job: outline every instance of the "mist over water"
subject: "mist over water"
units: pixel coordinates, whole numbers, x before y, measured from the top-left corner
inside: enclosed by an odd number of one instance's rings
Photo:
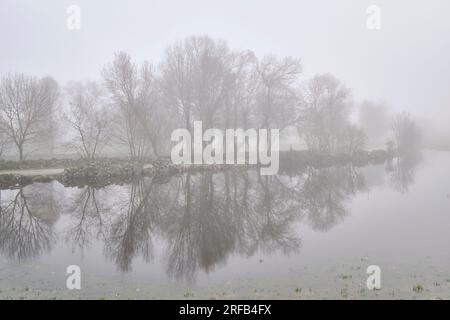
[[[401,158],[372,167],[339,166],[326,168],[282,168],[278,176],[261,177],[254,171],[228,171],[221,173],[188,173],[164,179],[152,178],[139,179],[129,184],[100,187],[65,187],[59,183],[37,184],[11,190],[2,190],[0,240],[2,257],[11,263],[45,264],[49,270],[58,270],[68,263],[80,265],[92,278],[86,281],[95,283],[97,277],[117,278],[127,274],[132,280],[147,284],[172,283],[177,286],[195,288],[227,281],[235,283],[243,279],[295,278],[302,274],[306,283],[311,280],[306,269],[315,266],[324,272],[323,277],[328,278],[337,264],[363,268],[375,261],[387,268],[406,268],[390,286],[401,294],[401,282],[417,273],[426,278],[431,276],[423,259],[443,272],[435,279],[448,277],[447,233],[443,230],[449,218],[447,214],[449,184],[443,164],[450,159],[444,152],[426,152],[421,160]],[[327,284],[330,290],[338,290],[340,284]],[[434,191],[427,186],[431,180],[436,187]],[[326,287],[325,280],[318,287]]]
[[[450,63],[449,1],[314,1],[143,1],[130,3],[115,1],[1,1],[0,5],[0,196],[0,299],[28,299],[212,299],[350,299],[450,299],[449,207],[450,203]],[[73,290],[66,283],[68,266],[80,267],[83,289]],[[373,267],[381,272],[381,287],[370,289],[368,278]]]

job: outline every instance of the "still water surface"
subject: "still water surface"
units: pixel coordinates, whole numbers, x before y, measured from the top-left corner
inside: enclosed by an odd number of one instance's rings
[[[396,159],[388,163],[363,167],[339,166],[324,168],[281,168],[279,175],[258,177],[255,171],[240,170],[215,173],[186,174],[167,178],[146,178],[127,184],[102,187],[65,187],[58,182],[33,184],[19,189],[1,191],[0,233],[0,288],[4,297],[69,297],[65,285],[65,270],[68,265],[80,265],[82,272],[82,287],[77,297],[100,298],[114,293],[114,297],[182,298],[195,297],[303,298],[402,297],[450,298],[450,153],[426,151],[420,157]],[[366,292],[366,268],[374,263],[382,269],[382,290],[376,294]]]

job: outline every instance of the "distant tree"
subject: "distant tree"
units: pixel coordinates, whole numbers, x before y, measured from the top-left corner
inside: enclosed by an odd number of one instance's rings
[[[330,74],[324,74],[315,76],[307,82],[305,87],[302,92],[302,99],[300,115],[298,119],[297,126],[299,133],[304,137],[309,149],[329,153],[341,152],[340,147],[343,145],[341,139],[349,129],[349,119],[350,109],[352,105],[350,91],[336,78]]]
[[[162,65],[163,85],[164,93],[169,105],[176,111],[186,129],[191,130],[191,126],[194,119],[201,120],[205,129],[214,126],[220,113],[227,101],[228,94],[232,87],[232,77],[231,70],[233,62],[233,56],[230,52],[225,41],[216,40],[206,37],[191,37],[168,48]]]
[[[242,128],[247,129],[254,124],[254,121],[256,117],[255,111],[257,102],[256,100],[258,91],[261,85],[260,78],[258,71],[258,60],[254,53],[250,51],[245,51],[241,52],[235,52],[234,55],[231,71],[231,86],[229,92],[228,101],[225,105],[223,112],[225,120],[225,128]]]
[[[0,128],[0,156],[1,158],[7,148],[9,147],[10,142],[8,136],[4,130],[4,128]]]
[[[36,148],[42,148],[44,151],[46,147],[48,152],[51,156],[54,153],[58,138],[58,132],[61,128],[59,126],[60,122],[58,121],[59,113],[60,106],[59,105],[61,96],[59,86],[55,79],[48,76],[41,79],[42,84],[47,88],[49,93],[54,96],[49,98],[55,102],[51,107],[48,114],[45,118],[44,125],[47,129],[42,132],[42,137],[38,140],[42,140],[42,144]]]
[[[396,114],[393,118],[392,125],[392,129],[395,141],[398,151],[402,154],[412,153],[416,151],[420,148],[420,133],[419,129],[417,125],[411,118],[409,114],[402,112],[404,113]]]
[[[94,159],[99,151],[106,146],[109,137],[107,131],[110,120],[110,116],[108,112],[101,87],[96,82],[89,82],[85,84],[79,83],[73,83],[68,86],[67,91],[67,96],[69,107],[69,111],[65,118],[75,131],[75,137],[72,142],[72,145],[83,158],[88,159]]]
[[[47,134],[51,128],[48,124],[49,118],[51,118],[52,112],[57,100],[58,94],[58,88],[55,82],[46,78],[39,80],[33,77],[26,76],[22,74],[16,74],[4,77],[1,81],[0,86],[0,125],[3,131],[17,148],[19,153],[19,159],[24,161],[24,147],[26,143],[35,142]]]
[[[163,94],[161,88],[161,80],[160,76],[156,74],[155,68],[146,61],[141,68],[141,75],[142,87],[138,100],[139,102],[137,110],[141,127],[142,127],[146,136],[147,140],[150,144],[154,155],[158,156],[165,151],[165,147],[167,147],[167,137],[170,137],[170,133],[174,128],[174,113],[170,108],[166,108],[163,102]]]
[[[259,128],[263,128],[267,129],[272,128],[283,129],[287,126],[294,123],[296,116],[295,112],[298,104],[298,98],[294,86],[298,80],[298,78],[302,71],[302,66],[300,60],[288,57],[282,59],[278,59],[273,56],[267,56],[261,60],[258,66],[258,71],[260,78],[260,84],[259,88],[257,108],[255,112]]]
[[[115,55],[114,61],[103,69],[103,76],[106,86],[111,94],[115,111],[113,121],[116,126],[117,138],[126,144],[131,157],[135,159],[139,159],[148,155],[151,150],[157,155],[154,133],[155,124],[161,124],[161,119],[156,118],[158,105],[157,100],[158,85],[151,66],[149,63],[145,63],[140,67],[136,64],[132,62],[130,56],[123,51]]]
[[[176,114],[180,119],[183,126],[191,132],[191,127],[193,108],[194,90],[192,81],[190,81],[190,77],[194,70],[194,64],[192,55],[187,52],[188,48],[187,43],[178,43],[166,49],[165,59],[162,65],[162,85],[165,101],[169,107],[174,109]]]
[[[358,151],[363,149],[365,145],[366,141],[366,135],[365,131],[361,128],[353,124],[348,124],[345,128],[342,133],[341,144],[340,150],[345,153],[351,155]]]

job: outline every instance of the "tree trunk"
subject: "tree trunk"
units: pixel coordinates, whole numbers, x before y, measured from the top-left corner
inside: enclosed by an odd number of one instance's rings
[[[19,151],[19,160],[22,161],[24,160],[23,149],[23,145],[19,145],[18,147]]]

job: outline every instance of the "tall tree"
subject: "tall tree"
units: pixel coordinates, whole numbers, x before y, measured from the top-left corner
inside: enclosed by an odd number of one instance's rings
[[[91,160],[95,158],[98,152],[105,146],[108,141],[108,134],[107,130],[109,124],[110,116],[106,107],[106,103],[103,98],[103,94],[99,85],[94,82],[89,82],[85,84],[79,83],[73,83],[68,86],[67,91],[69,111],[65,118],[75,131],[75,137],[72,142],[72,145],[83,158]]]
[[[166,54],[165,60],[162,66],[163,80],[163,87],[170,106],[176,110],[186,129],[191,130],[191,124],[194,119],[203,120],[203,128],[210,128],[214,126],[220,113],[227,101],[227,94],[231,87],[231,69],[233,61],[233,56],[229,51],[226,41],[214,40],[208,37],[191,37],[168,48]]]
[[[294,86],[298,80],[298,78],[302,71],[302,66],[300,60],[288,57],[282,59],[278,59],[273,56],[267,56],[261,60],[258,66],[258,70],[260,81],[257,108],[255,112],[257,116],[258,127],[267,129],[275,127],[281,130],[293,123],[295,116],[295,111],[297,108],[298,100]]]
[[[225,127],[242,128],[247,129],[253,124],[255,119],[256,101],[258,91],[260,87],[260,78],[258,72],[258,59],[252,51],[235,52],[232,70],[231,85],[228,98],[230,102],[225,105],[224,114],[226,124]]]
[[[330,74],[323,74],[315,76],[307,82],[303,92],[301,109],[298,125],[298,130],[304,137],[309,148],[317,151],[330,153],[339,152],[342,145],[342,140],[349,126],[349,115],[352,104],[350,92],[339,80]]]
[[[392,129],[394,137],[398,151],[402,154],[410,154],[415,152],[419,149],[420,145],[420,132],[417,124],[413,121],[408,113],[403,112],[395,115],[392,122]]]
[[[27,143],[36,142],[52,128],[48,126],[48,121],[51,121],[52,110],[55,106],[58,96],[58,88],[55,82],[46,78],[39,80],[33,77],[26,76],[22,74],[15,74],[4,77],[1,81],[0,86],[0,125],[3,131],[12,141],[18,150],[20,160],[24,160],[24,148]]]
[[[136,64],[132,62],[130,56],[123,51],[115,55],[114,61],[103,69],[103,76],[107,87],[112,96],[113,104],[115,108],[115,123],[117,127],[118,137],[120,141],[124,142],[127,146],[131,157],[135,159],[140,159],[148,155],[151,150],[155,153],[157,153],[154,142],[152,146],[152,125],[160,120],[154,118],[155,112],[157,105],[156,95],[157,89],[157,82],[149,63],[145,63],[140,67]]]

